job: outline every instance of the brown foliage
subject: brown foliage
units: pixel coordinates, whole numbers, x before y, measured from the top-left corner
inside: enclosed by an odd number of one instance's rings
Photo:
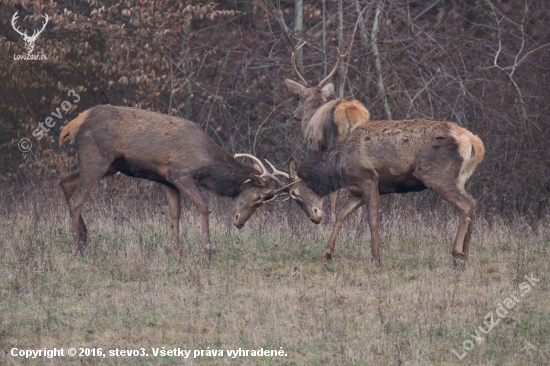
[[[0,173],[5,178],[23,180],[41,175],[58,177],[74,163],[74,156],[56,147],[60,127],[83,110],[98,104],[126,105],[185,117],[201,124],[206,133],[233,153],[253,151],[280,164],[293,155],[301,158],[304,152],[298,126],[290,119],[295,103],[287,103],[278,108],[289,96],[283,81],[293,75],[290,60],[292,50],[298,39],[291,30],[294,19],[293,1],[273,2],[264,0],[204,3],[193,1],[127,1],[37,2],[7,0],[0,5]],[[488,0],[444,1],[425,11],[433,1],[424,0],[410,3],[396,2],[383,3],[377,40],[386,95],[394,120],[422,118],[453,121],[479,135],[485,144],[488,153],[473,178],[470,190],[485,210],[515,209],[539,212],[550,204],[549,92],[550,52],[549,8],[545,0],[535,0],[527,5],[521,1]],[[372,47],[369,43],[374,16],[370,0],[344,1],[344,13],[345,79],[338,73],[334,80],[336,86],[344,81],[344,97],[352,97],[367,105],[373,120],[384,119],[384,107],[379,90]],[[304,77],[309,81],[321,80],[337,57],[338,25],[337,3],[333,1],[316,2],[304,5]],[[34,54],[47,54],[46,61],[14,61],[12,55],[25,53],[24,42],[9,24],[15,11],[19,11],[21,30],[41,27],[44,12],[51,18],[45,30],[37,39]],[[74,100],[66,95],[73,88],[82,98],[61,120],[38,142],[31,133],[66,100]],[[18,140],[25,136],[34,144],[32,153],[22,154],[17,148]],[[357,27],[359,12],[365,27]]]

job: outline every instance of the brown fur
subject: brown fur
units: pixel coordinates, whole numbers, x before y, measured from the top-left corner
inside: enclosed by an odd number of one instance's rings
[[[78,116],[67,124],[62,130],[60,135],[59,146],[63,145],[64,141],[68,134],[69,135],[70,135],[74,143],[74,138],[80,127],[83,122],[87,119],[90,110],[86,110],[78,115]]]
[[[69,134],[77,149],[80,169],[60,181],[71,215],[71,225],[73,232],[73,249],[75,253],[82,252],[87,236],[87,230],[81,215],[83,206],[101,178],[119,172],[133,177],[149,179],[165,185],[172,221],[172,248],[175,253],[180,253],[179,236],[180,192],[199,210],[202,220],[203,249],[209,256],[210,250],[208,206],[197,187],[203,187],[223,196],[236,197],[236,213],[233,222],[240,229],[261,203],[272,196],[270,180],[256,175],[256,169],[237,160],[230,154],[217,145],[193,122],[175,117],[134,108],[100,105],[85,111],[63,128],[60,138],[61,145]]]
[[[457,260],[469,261],[469,248],[475,204],[475,200],[466,193],[465,184],[473,173],[478,163],[482,161],[484,152],[483,143],[479,138],[467,130],[453,123],[424,120],[409,120],[407,121],[379,121],[364,123],[356,127],[345,140],[331,149],[303,163],[298,169],[290,167],[290,171],[297,171],[291,179],[302,178],[300,182],[291,189],[291,197],[295,199],[315,223],[322,219],[322,201],[318,198],[342,188],[347,188],[352,196],[338,213],[334,230],[325,252],[325,258],[330,259],[333,254],[336,237],[345,218],[366,202],[372,241],[371,244],[372,258],[379,263],[378,214],[380,194],[415,192],[428,188],[437,193],[457,208],[460,213],[460,222],[452,253]]]
[[[370,114],[363,104],[356,100],[337,99],[331,100],[334,96],[334,87],[332,83],[325,86],[306,87],[289,79],[285,79],[286,85],[293,94],[300,96],[300,102],[293,114],[293,118],[301,121],[301,126],[308,153],[310,157],[332,148],[336,144],[345,139],[354,128],[370,119]],[[336,193],[332,193],[331,198],[331,211],[334,215],[336,209]]]

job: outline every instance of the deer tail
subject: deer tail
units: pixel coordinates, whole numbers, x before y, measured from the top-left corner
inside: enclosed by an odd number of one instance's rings
[[[78,115],[76,118],[71,121],[63,128],[61,132],[59,141],[59,145],[62,146],[66,137],[70,135],[74,144],[75,137],[81,125],[87,118],[89,114],[89,110],[87,110]]]

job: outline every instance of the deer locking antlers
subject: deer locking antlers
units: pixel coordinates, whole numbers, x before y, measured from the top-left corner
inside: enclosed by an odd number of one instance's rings
[[[274,196],[270,198],[263,201],[263,203],[271,202],[276,199],[279,195],[287,190],[292,186],[298,183],[300,180],[295,180],[287,185],[283,184],[276,176],[282,176],[288,179],[289,178],[289,174],[285,172],[277,170],[266,158],[267,163],[273,171],[273,173],[269,173],[266,168],[260,160],[254,156],[249,154],[235,154],[234,158],[239,158],[244,157],[248,158],[252,160],[257,164],[261,171],[261,178],[267,177],[276,182],[279,187],[278,189],[272,191],[271,194]],[[252,179],[247,179],[244,183],[250,182]]]

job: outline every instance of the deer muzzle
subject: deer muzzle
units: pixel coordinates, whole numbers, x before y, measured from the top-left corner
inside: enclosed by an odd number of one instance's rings
[[[245,222],[242,222],[240,214],[236,214],[233,219],[233,225],[239,229],[240,229],[244,226]]]
[[[318,224],[322,221],[323,217],[323,213],[321,209],[314,207],[313,207],[311,212],[310,215],[310,219],[313,223]]]

